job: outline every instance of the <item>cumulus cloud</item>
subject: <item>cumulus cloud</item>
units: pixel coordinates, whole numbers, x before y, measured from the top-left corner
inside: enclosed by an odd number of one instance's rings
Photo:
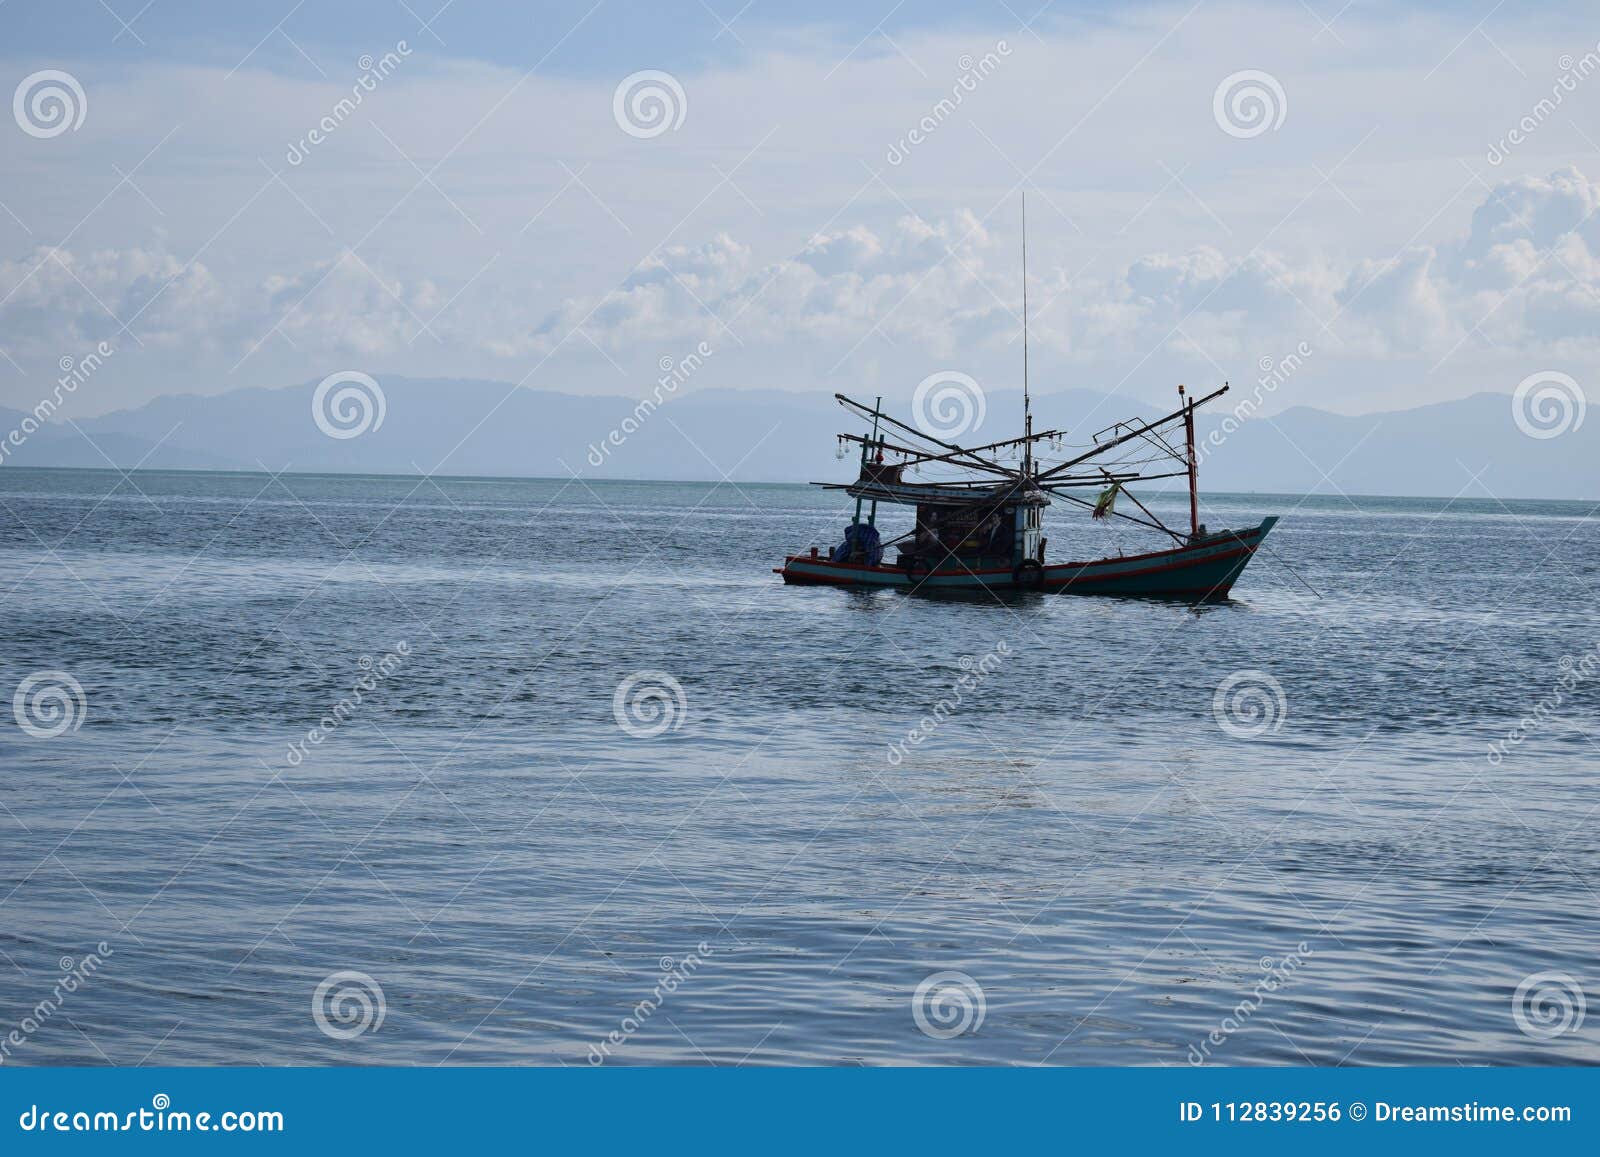
[[[1590,241],[1600,187],[1569,167],[1544,178],[1519,178],[1489,190],[1473,215],[1470,235],[1345,264],[1265,252],[1231,256],[1212,246],[1142,256],[1110,277],[1074,279],[1062,268],[1039,271],[1049,308],[1032,330],[1041,347],[1082,357],[1169,344],[1198,358],[1232,359],[1291,333],[1308,332],[1350,354],[1369,356],[1440,356],[1474,334],[1536,357],[1590,341],[1600,300],[1600,267]],[[570,301],[535,328],[547,349],[580,324],[588,337],[621,348],[636,342],[681,342],[731,319],[740,335],[844,340],[874,332],[938,352],[955,350],[954,336],[998,348],[1010,345],[1021,324],[1016,256],[979,224],[970,210],[939,220],[903,217],[884,235],[859,223],[817,236],[789,259],[749,269],[749,250],[723,234],[704,246],[671,248],[616,291],[596,301]]]
[[[707,337],[771,349],[803,348],[837,360],[876,338],[941,359],[1009,352],[1020,329],[1020,281],[1011,237],[998,237],[969,209],[934,220],[903,214],[881,232],[857,221],[817,234],[789,258],[757,265],[752,248],[723,231],[698,244],[670,244],[646,259],[610,293],[568,300],[538,316],[535,304],[498,303],[493,309],[450,310],[451,292],[429,280],[392,278],[353,252],[244,286],[224,287],[204,264],[138,248],[83,253],[44,249],[0,267],[7,346],[54,353],[117,334],[123,320],[146,346],[215,350],[236,360],[277,339],[312,358],[386,358],[427,343],[504,358],[582,351],[590,342],[617,356],[639,348],[675,348]],[[1436,357],[1471,340],[1539,357],[1594,352],[1600,330],[1600,262],[1593,245],[1600,186],[1570,166],[1543,178],[1515,178],[1489,190],[1473,213],[1468,235],[1345,265],[1269,252],[1230,255],[1213,246],[1149,254],[1101,277],[1076,277],[1058,266],[1035,271],[1033,339],[1041,351],[1080,361],[1159,349],[1203,363],[1233,364],[1298,333],[1349,357]]]
[[[146,345],[175,346],[207,339],[209,325],[227,305],[224,290],[204,264],[184,265],[171,255],[138,247],[80,251],[40,246],[21,258],[0,263],[0,342],[13,349],[48,349],[50,358],[108,338],[123,341],[125,323]]]
[[[1528,145],[1474,183],[1460,167],[1482,166],[1484,127],[1521,114],[1510,57],[1523,62],[1529,98],[1549,84],[1533,72],[1562,32],[1521,22],[1498,28],[1491,46],[1445,17],[1352,9],[1336,18],[1336,39],[1306,13],[1249,5],[1138,7],[1089,25],[1067,15],[1038,20],[1032,31],[924,29],[850,52],[819,34],[773,38],[681,76],[691,110],[679,129],[642,141],[612,121],[613,75],[532,73],[455,59],[424,45],[299,165],[281,157],[346,82],[250,65],[233,73],[157,64],[86,76],[96,111],[81,131],[52,141],[0,138],[20,174],[0,218],[0,345],[24,372],[0,364],[0,403],[28,403],[35,375],[126,322],[139,344],[74,404],[107,407],[168,391],[282,384],[343,368],[499,378],[576,391],[641,392],[659,359],[709,339],[720,352],[693,385],[876,388],[905,395],[928,372],[951,367],[1009,383],[1020,367],[1017,197],[1028,191],[1033,369],[1045,383],[1119,385],[1148,399],[1183,381],[1234,375],[1307,339],[1319,358],[1273,401],[1290,405],[1302,390],[1353,408],[1511,387],[1533,369],[1596,370],[1600,186],[1568,164],[1568,132],[1600,94],[1576,92]],[[1289,104],[1282,126],[1249,140],[1227,134],[1213,120],[1212,95],[1223,76],[1258,63],[1262,45]],[[932,135],[891,166],[884,151],[951,89],[961,59],[988,51],[1002,34],[1012,49]],[[1420,90],[1413,81],[1419,60],[1445,60]]]

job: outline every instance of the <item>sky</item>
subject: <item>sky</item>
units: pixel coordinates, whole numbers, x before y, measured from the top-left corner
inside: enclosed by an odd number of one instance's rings
[[[666,366],[707,348],[685,389],[769,388],[909,397],[930,374],[961,373],[990,388],[1015,389],[1022,377],[1021,211],[1026,197],[1030,382],[1037,391],[1083,387],[1164,402],[1177,387],[1251,382],[1293,353],[1297,367],[1267,403],[1364,414],[1513,389],[1533,375],[1561,374],[1592,392],[1600,359],[1600,21],[1580,6],[1542,5],[1538,21],[1508,4],[1234,3],[781,3],[734,0],[657,4],[392,0],[351,3],[6,0],[0,7],[0,94],[13,92],[12,117],[0,120],[0,405],[30,410],[68,367],[101,350],[93,376],[63,402],[64,418],[131,408],[159,395],[305,383],[336,373],[497,379],[538,389],[645,397]]]

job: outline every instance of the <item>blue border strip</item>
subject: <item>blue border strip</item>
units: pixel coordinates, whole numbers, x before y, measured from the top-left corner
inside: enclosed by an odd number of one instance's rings
[[[656,1157],[672,1153],[1001,1153],[1026,1147],[1047,1152],[1165,1147],[1182,1154],[1409,1152],[1448,1144],[1451,1153],[1505,1153],[1509,1145],[1595,1153],[1600,1137],[1600,1073],[1593,1069],[605,1069],[24,1069],[0,1068],[0,1149],[9,1154],[70,1148],[292,1147],[295,1152],[420,1151],[490,1145],[505,1152],[637,1150]],[[1565,1109],[1565,1121],[1493,1121],[1484,1107]],[[225,1131],[226,1114],[282,1113],[281,1132],[267,1118],[235,1116]],[[1443,1119],[1415,1120],[1419,1108]]]

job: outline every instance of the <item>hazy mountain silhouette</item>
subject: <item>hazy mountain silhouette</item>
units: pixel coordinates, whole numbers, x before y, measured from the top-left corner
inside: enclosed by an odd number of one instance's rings
[[[798,481],[847,477],[852,468],[833,459],[834,433],[861,428],[824,393],[710,390],[667,396],[657,409],[639,411],[637,400],[519,389],[501,381],[383,378],[384,420],[356,438],[330,438],[312,418],[314,384],[220,394],[164,396],[137,408],[75,422],[46,424],[5,455],[8,465],[254,470],[330,472],[699,480]],[[1507,395],[1481,394],[1467,399],[1353,418],[1297,406],[1270,418],[1248,417],[1203,457],[1202,480],[1208,490],[1527,498],[1600,498],[1600,420],[1543,440],[1520,431]],[[1087,389],[1036,396],[1035,428],[1066,428],[1068,443],[1088,442],[1090,433],[1124,417],[1155,415],[1155,409]],[[984,422],[962,438],[971,445],[1017,434],[1022,400],[1015,390],[989,393]],[[1220,429],[1245,391],[1238,390],[1200,413],[1200,437]],[[0,409],[0,437],[23,421],[21,412]],[[901,401],[890,410],[909,419],[909,405]]]

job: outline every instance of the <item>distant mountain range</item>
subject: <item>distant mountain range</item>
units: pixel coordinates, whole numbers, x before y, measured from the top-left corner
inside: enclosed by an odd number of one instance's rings
[[[852,468],[833,460],[834,433],[859,427],[826,394],[710,389],[666,397],[657,409],[639,412],[637,399],[532,391],[499,381],[382,378],[383,422],[354,438],[331,438],[313,419],[315,385],[158,398],[140,407],[73,422],[48,422],[3,456],[7,465],[373,473],[696,480],[795,481],[844,477]],[[1233,421],[1233,407],[1249,390],[1238,390],[1200,412],[1199,438],[1229,429],[1221,445],[1205,452],[1201,482],[1207,490],[1524,498],[1600,498],[1600,420],[1543,440],[1527,435],[1514,423],[1510,396],[1490,394],[1389,413],[1349,418],[1306,407]],[[1035,428],[1065,428],[1072,444],[1122,417],[1156,415],[1152,408],[1084,389],[1035,397]],[[1021,409],[1020,394],[997,390],[986,397],[986,420],[962,439],[972,445],[1014,435]],[[0,437],[21,427],[25,414],[0,407]]]

